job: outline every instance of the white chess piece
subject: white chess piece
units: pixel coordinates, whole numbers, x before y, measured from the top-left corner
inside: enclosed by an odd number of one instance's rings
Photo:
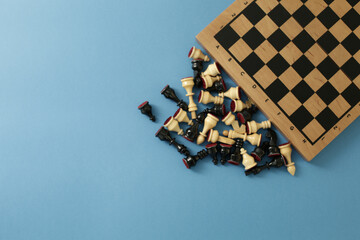
[[[173,116],[175,120],[177,120],[180,124],[180,122],[184,122],[188,124],[189,125],[193,125],[193,124],[192,120],[189,119],[186,111],[181,108],[179,108],[175,113]]]
[[[194,84],[193,77],[186,77],[188,78],[184,78],[181,80],[183,88],[185,89],[187,93],[187,94],[185,95],[189,97],[189,100],[188,109],[191,114],[191,118],[194,119],[196,119],[196,113],[197,107],[193,99],[193,97],[194,93],[192,92]]]
[[[201,90],[199,94],[198,101],[200,103],[207,104],[213,102],[215,104],[223,104],[224,100],[224,98],[216,96],[215,97],[211,95],[208,91]]]
[[[245,168],[245,170],[248,170],[256,166],[257,164],[252,156],[250,156],[244,148],[241,148],[241,155],[243,156],[243,160],[242,163]]]
[[[296,170],[294,161],[293,163],[291,159],[292,148],[291,150],[291,145],[290,143],[286,143],[279,146],[280,152],[284,160],[286,166],[289,173],[294,176]]]
[[[209,65],[206,70],[205,70],[203,74],[206,75],[216,76],[220,74],[221,74],[221,72],[219,64],[216,62],[214,63]]]
[[[202,52],[201,50],[194,47],[192,47],[189,52],[188,57],[194,59],[200,59],[206,62],[208,62],[210,60],[208,56],[203,53]]]
[[[197,144],[200,144],[204,142],[206,137],[207,137],[206,133],[211,129],[215,127],[216,126],[219,119],[213,115],[209,113],[208,112],[207,116],[204,121],[204,126],[202,132],[200,132],[198,137],[197,140]]]
[[[246,133],[250,134],[255,133],[260,129],[263,128],[261,129],[266,129],[271,128],[271,122],[268,120],[262,122],[260,123],[255,122],[257,121],[253,121],[247,122],[247,128],[248,132]]]
[[[211,129],[208,135],[207,141],[210,142],[214,143],[219,142],[220,142],[230,145],[232,145],[236,142],[233,139],[227,138],[219,135],[219,132],[217,130]]]
[[[178,135],[182,135],[184,134],[183,130],[179,127],[179,123],[178,121],[174,119],[175,118],[171,116],[171,117],[168,118],[164,123],[164,127],[166,127],[169,131],[173,131],[178,133]]]
[[[245,109],[249,109],[250,108],[252,104],[249,100],[244,103],[245,102],[243,102],[239,99],[235,100],[232,100],[231,105],[230,103],[230,108],[232,112],[240,112]]]
[[[222,122],[229,126],[231,125],[236,132],[241,133],[246,133],[246,129],[245,125],[241,125],[241,127],[239,126],[239,122],[235,119],[235,115],[234,115],[230,112],[229,112],[222,118]]]
[[[229,90],[223,93],[219,93],[219,96],[222,97],[226,97],[234,100],[236,99],[240,99],[241,97],[241,88],[239,87],[231,87]]]

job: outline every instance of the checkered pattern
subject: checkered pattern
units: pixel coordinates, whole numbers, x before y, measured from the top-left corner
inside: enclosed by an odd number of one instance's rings
[[[253,2],[247,7],[219,32],[215,35],[215,39],[229,52],[240,65],[261,87],[268,96],[286,115],[294,125],[298,129],[314,144],[318,140],[340,120],[349,110],[360,102],[360,39],[360,4],[358,0],[283,0],[279,2],[275,0],[260,0]]]

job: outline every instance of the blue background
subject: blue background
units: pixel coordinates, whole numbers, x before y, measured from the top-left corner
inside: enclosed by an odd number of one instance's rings
[[[159,91],[167,84],[173,87],[180,98],[187,100],[179,79],[192,75],[188,51],[196,43],[195,36],[230,4],[232,0],[215,1],[201,0],[166,1],[162,0],[147,1],[83,0],[62,1],[41,0],[25,1],[0,1],[0,225],[0,240],[27,239],[291,239],[358,239],[360,221],[359,154],[360,122],[359,118],[309,164],[294,151],[293,158],[297,169],[295,177],[287,173],[286,168],[263,172],[258,176],[245,177],[242,166],[214,166],[208,157],[189,170],[185,168],[176,149],[155,138],[154,134],[166,118],[176,111],[176,105],[162,96]],[[158,121],[154,124],[138,111],[137,106],[145,100],[150,101]],[[186,144],[194,153],[203,148],[178,137],[179,142]],[[229,86],[234,86],[228,77],[223,75]],[[255,119],[264,120],[260,112]],[[281,137],[279,144],[287,141]]]

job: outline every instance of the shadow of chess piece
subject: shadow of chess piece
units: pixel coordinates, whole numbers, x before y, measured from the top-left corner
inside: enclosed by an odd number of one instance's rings
[[[203,149],[204,150],[199,151],[196,155],[190,156],[190,155],[183,159],[183,162],[188,169],[189,169],[194,166],[196,165],[197,161],[206,157],[207,155],[208,157],[208,153],[207,151]]]
[[[155,136],[159,138],[161,141],[165,141],[169,142],[169,145],[173,145],[178,151],[178,152],[187,156],[190,155],[188,150],[185,145],[180,144],[175,141],[175,138],[172,138],[169,131],[162,126],[155,134]]]
[[[162,95],[178,104],[176,105],[186,111],[188,111],[188,106],[184,101],[179,99],[176,95],[174,90],[168,85],[167,85],[162,89],[161,93]]]
[[[209,144],[205,146],[209,155],[212,157],[212,161],[214,164],[215,165],[219,164],[218,163],[217,152],[218,154],[218,144],[216,143],[211,143],[213,144]]]

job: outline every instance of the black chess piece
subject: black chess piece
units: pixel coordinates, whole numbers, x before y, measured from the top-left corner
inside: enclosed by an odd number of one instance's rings
[[[242,124],[246,124],[246,122],[251,121],[252,117],[253,114],[258,110],[257,107],[253,106],[251,108],[242,110],[242,111],[237,114],[238,119]]]
[[[247,176],[251,174],[257,175],[258,174],[263,170],[265,169],[269,169],[269,165],[268,164],[270,163],[266,162],[264,165],[256,166],[250,169],[245,171],[245,175]]]
[[[221,157],[220,162],[223,166],[227,161],[226,157],[230,154],[232,146],[230,145],[224,144],[220,144],[220,151]]]
[[[213,86],[212,86],[206,89],[208,91],[213,91],[217,92],[221,93],[219,92],[224,92],[228,89],[227,88],[225,83],[222,78],[221,80],[213,82]]]
[[[283,160],[282,156],[277,156],[275,157],[274,157],[272,161],[269,164],[268,163],[269,167],[275,168],[279,168],[283,166],[284,166],[285,162],[284,164],[284,158]]]
[[[184,101],[179,99],[176,95],[174,90],[168,85],[167,85],[162,89],[161,94],[162,94],[167,98],[172,100],[172,101],[176,102],[179,107],[186,111],[188,111],[188,106]]]
[[[155,116],[153,116],[152,112],[152,108],[148,101],[146,101],[144,102],[138,106],[138,108],[141,112],[143,114],[147,115],[150,119],[151,121],[155,122]]]
[[[175,138],[172,138],[169,131],[162,126],[156,133],[155,136],[159,138],[161,141],[165,141],[169,142],[169,145],[171,145],[175,146],[179,153],[183,154],[187,156],[191,155],[190,154],[188,150],[185,145],[180,144],[175,141]]]
[[[236,139],[235,142],[235,147],[234,151],[230,156],[230,160],[229,158],[228,163],[235,165],[240,165],[241,161],[242,161],[241,148],[243,147],[244,143],[245,142],[241,139]]]
[[[215,106],[211,108],[207,108],[204,110],[206,113],[210,113],[217,116],[221,117],[225,115],[226,113],[226,108],[224,104],[215,104],[217,105],[213,105]]]
[[[200,88],[202,85],[201,72],[203,69],[203,62],[205,62],[201,59],[195,59],[191,61],[192,65],[192,67],[194,75],[194,83],[195,87]]]
[[[196,118],[194,124],[187,129],[186,130],[184,135],[182,136],[189,141],[194,142],[195,138],[196,140],[199,134],[199,125],[203,123],[206,117],[207,113],[204,111],[200,113],[199,113]]]
[[[204,150],[199,151],[196,155],[190,156],[190,155],[183,159],[183,162],[188,169],[189,169],[194,166],[196,165],[197,161],[206,157],[207,155],[208,157],[208,153],[207,151],[203,149]]]
[[[213,159],[212,162],[213,162],[215,166],[216,165],[218,164],[218,160],[217,155],[218,151],[217,147],[218,149],[218,144],[216,143],[212,143],[210,144],[209,144],[205,146],[207,150],[207,151],[212,158]]]
[[[254,151],[252,153],[251,151],[251,156],[253,156],[256,161],[261,161],[261,160],[266,154],[269,147],[269,143],[270,142],[266,141],[259,147],[255,147]]]
[[[266,132],[266,137],[269,138],[269,142],[268,155],[270,157],[280,156],[280,151],[277,145],[277,135],[275,131],[271,129],[268,129],[267,134]]]

